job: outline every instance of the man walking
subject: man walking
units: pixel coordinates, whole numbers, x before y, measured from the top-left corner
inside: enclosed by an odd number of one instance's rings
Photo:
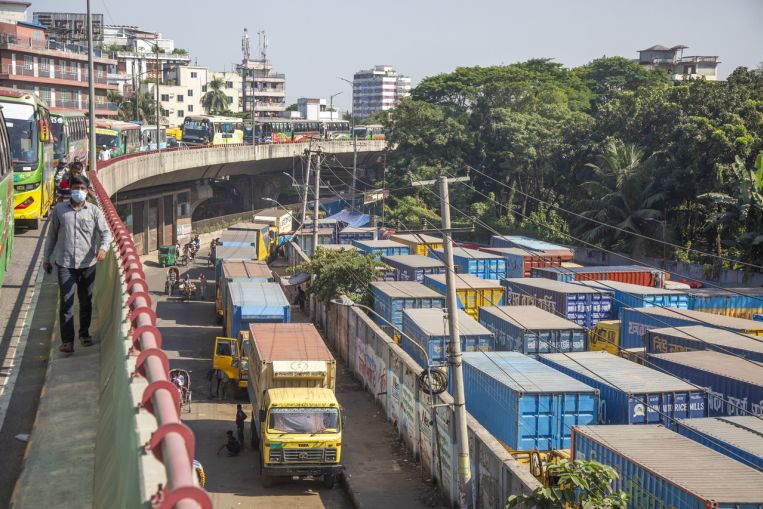
[[[46,242],[44,269],[47,273],[51,273],[55,264],[60,292],[60,306],[59,317],[62,343],[59,349],[64,353],[74,353],[74,322],[73,311],[75,286],[79,302],[79,336],[82,346],[92,346],[92,338],[89,332],[92,313],[92,296],[96,270],[96,263],[104,260],[112,238],[111,233],[107,226],[102,212],[96,205],[85,201],[88,193],[89,180],[83,176],[73,176],[70,180],[70,199],[56,205],[51,214],[51,222]]]

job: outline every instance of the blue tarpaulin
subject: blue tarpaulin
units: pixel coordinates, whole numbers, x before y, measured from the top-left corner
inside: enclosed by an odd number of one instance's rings
[[[370,221],[370,216],[366,214],[350,211],[345,209],[329,217],[329,218],[346,223],[350,227],[363,227],[369,225]]]

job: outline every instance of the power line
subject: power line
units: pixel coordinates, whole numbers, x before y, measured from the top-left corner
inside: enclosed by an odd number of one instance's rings
[[[763,266],[745,262],[695,249],[682,246],[662,240],[658,240],[648,236],[612,225],[603,222],[569,210],[557,205],[541,199],[515,188],[511,188],[506,184],[483,172],[469,165],[464,165],[468,168],[504,187],[512,190],[522,195],[539,203],[574,216],[597,224],[601,226],[613,229],[618,231],[624,233],[669,246],[678,249],[697,253],[701,255],[718,259],[725,261],[763,270]]]

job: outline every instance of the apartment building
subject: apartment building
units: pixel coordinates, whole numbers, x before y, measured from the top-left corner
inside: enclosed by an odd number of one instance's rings
[[[377,65],[373,68],[368,70],[361,70],[354,74],[353,83],[353,110],[356,118],[365,118],[378,111],[385,111],[397,106],[402,98],[409,96],[411,88],[411,79],[398,73],[391,65]]]

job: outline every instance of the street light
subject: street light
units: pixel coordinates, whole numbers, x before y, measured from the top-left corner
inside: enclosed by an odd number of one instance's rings
[[[353,167],[352,190],[352,206],[355,207],[355,196],[357,185],[357,139],[355,131],[354,101],[355,97],[354,92],[355,83],[354,82],[342,77],[337,78],[344,81],[350,85],[352,90],[351,111],[351,134],[353,142]]]
[[[333,99],[335,97],[343,93],[344,92],[340,91],[330,96],[330,118],[332,122],[334,119]]]

